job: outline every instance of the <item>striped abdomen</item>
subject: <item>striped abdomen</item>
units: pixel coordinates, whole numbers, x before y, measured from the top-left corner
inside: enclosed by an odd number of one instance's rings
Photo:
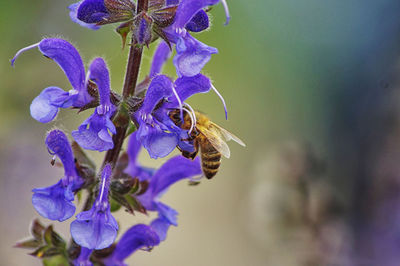
[[[210,179],[214,177],[218,171],[219,168],[221,163],[221,153],[216,150],[208,141],[204,141],[200,144],[201,150],[202,170],[207,179]]]

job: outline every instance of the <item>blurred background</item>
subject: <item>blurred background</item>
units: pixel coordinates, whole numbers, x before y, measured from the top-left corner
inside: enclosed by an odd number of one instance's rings
[[[137,251],[128,261],[129,265],[229,265],[233,266],[250,265],[258,266],[271,265],[293,266],[330,265],[400,265],[400,85],[398,76],[400,53],[400,4],[399,0],[279,1],[267,0],[229,1],[232,18],[230,25],[225,27],[222,5],[212,9],[213,29],[198,36],[200,40],[219,49],[220,53],[214,56],[204,70],[224,96],[229,108],[229,120],[225,122],[222,106],[215,94],[199,95],[189,101],[192,106],[207,113],[215,122],[241,137],[247,145],[245,149],[231,142],[232,158],[223,162],[219,174],[211,181],[204,180],[198,187],[190,187],[185,180],[174,186],[163,197],[162,201],[179,211],[178,226],[170,229],[167,240],[150,252]],[[67,7],[72,0],[19,1],[0,1],[0,195],[2,240],[0,244],[0,265],[40,265],[40,261],[31,257],[23,250],[12,248],[15,242],[28,236],[30,221],[38,216],[31,204],[31,189],[55,183],[63,174],[62,169],[52,167],[44,142],[45,132],[56,127],[71,133],[90,113],[76,115],[74,111],[63,110],[53,123],[42,125],[29,116],[29,103],[46,87],[53,85],[70,90],[68,80],[54,62],[47,60],[35,49],[19,57],[14,70],[8,63],[18,49],[37,42],[44,36],[63,37],[77,46],[86,64],[96,56],[103,56],[111,69],[112,88],[119,92],[122,86],[127,50],[121,50],[121,39],[113,31],[114,25],[104,27],[96,32],[81,27],[69,20]],[[149,221],[148,217],[138,214],[134,217],[120,211],[116,216],[122,225],[122,231],[132,224]],[[144,151],[140,161],[147,166],[159,166],[164,160],[152,161]],[[142,76],[147,72],[154,46],[144,54]],[[55,229],[68,236],[69,223],[55,223]],[[92,152],[90,156],[101,163],[103,154]],[[173,76],[175,71],[170,61],[165,71]]]

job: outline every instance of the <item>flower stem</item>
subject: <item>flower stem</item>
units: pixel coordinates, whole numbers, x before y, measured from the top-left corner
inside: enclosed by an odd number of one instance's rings
[[[139,73],[141,61],[142,56],[143,48],[138,46],[132,37],[132,42],[129,53],[127,66],[124,84],[123,89],[123,102],[130,96],[134,95]],[[113,137],[114,147],[113,149],[107,151],[103,164],[103,166],[110,162],[113,167],[117,160],[123,144],[126,133],[129,123],[129,118],[127,119],[123,117],[121,118],[116,117],[116,120],[125,122],[116,126],[116,133]],[[143,11],[147,11],[148,5],[148,0],[138,0],[137,13],[138,14]],[[117,117],[119,114],[124,115],[126,112],[117,112]],[[121,104],[120,108],[123,106]]]

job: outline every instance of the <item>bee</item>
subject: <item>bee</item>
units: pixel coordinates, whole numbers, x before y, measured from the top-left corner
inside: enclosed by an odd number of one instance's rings
[[[233,140],[244,147],[245,145],[240,139],[228,131],[212,122],[205,114],[197,111],[193,111],[195,117],[193,117],[192,113],[185,109],[183,113],[183,123],[181,117],[180,110],[176,109],[171,111],[169,115],[171,119],[176,125],[181,127],[181,128],[189,131],[189,138],[184,140],[192,141],[195,149],[194,152],[190,152],[181,150],[183,156],[187,158],[194,159],[200,150],[201,155],[202,169],[204,174],[207,179],[213,178],[217,173],[221,164],[221,156],[228,158],[230,157],[230,151],[228,146],[225,141]]]

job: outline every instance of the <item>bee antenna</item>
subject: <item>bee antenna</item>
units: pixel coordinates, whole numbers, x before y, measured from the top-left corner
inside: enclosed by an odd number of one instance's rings
[[[188,107],[190,111],[189,113],[189,111],[187,112],[193,116],[192,118],[191,116],[192,122],[192,123],[191,127],[189,131],[189,135],[193,130],[194,128],[197,123],[196,115],[194,110],[189,104],[185,103],[184,103],[186,107]]]
[[[178,102],[180,113],[180,117],[183,122],[183,109],[182,102],[173,85],[172,87],[171,87],[175,97],[176,97],[176,98]]]
[[[215,86],[211,84],[211,87],[218,96],[222,102],[224,106],[226,121],[228,118],[228,113],[225,101],[223,97],[218,91],[215,87]]]

